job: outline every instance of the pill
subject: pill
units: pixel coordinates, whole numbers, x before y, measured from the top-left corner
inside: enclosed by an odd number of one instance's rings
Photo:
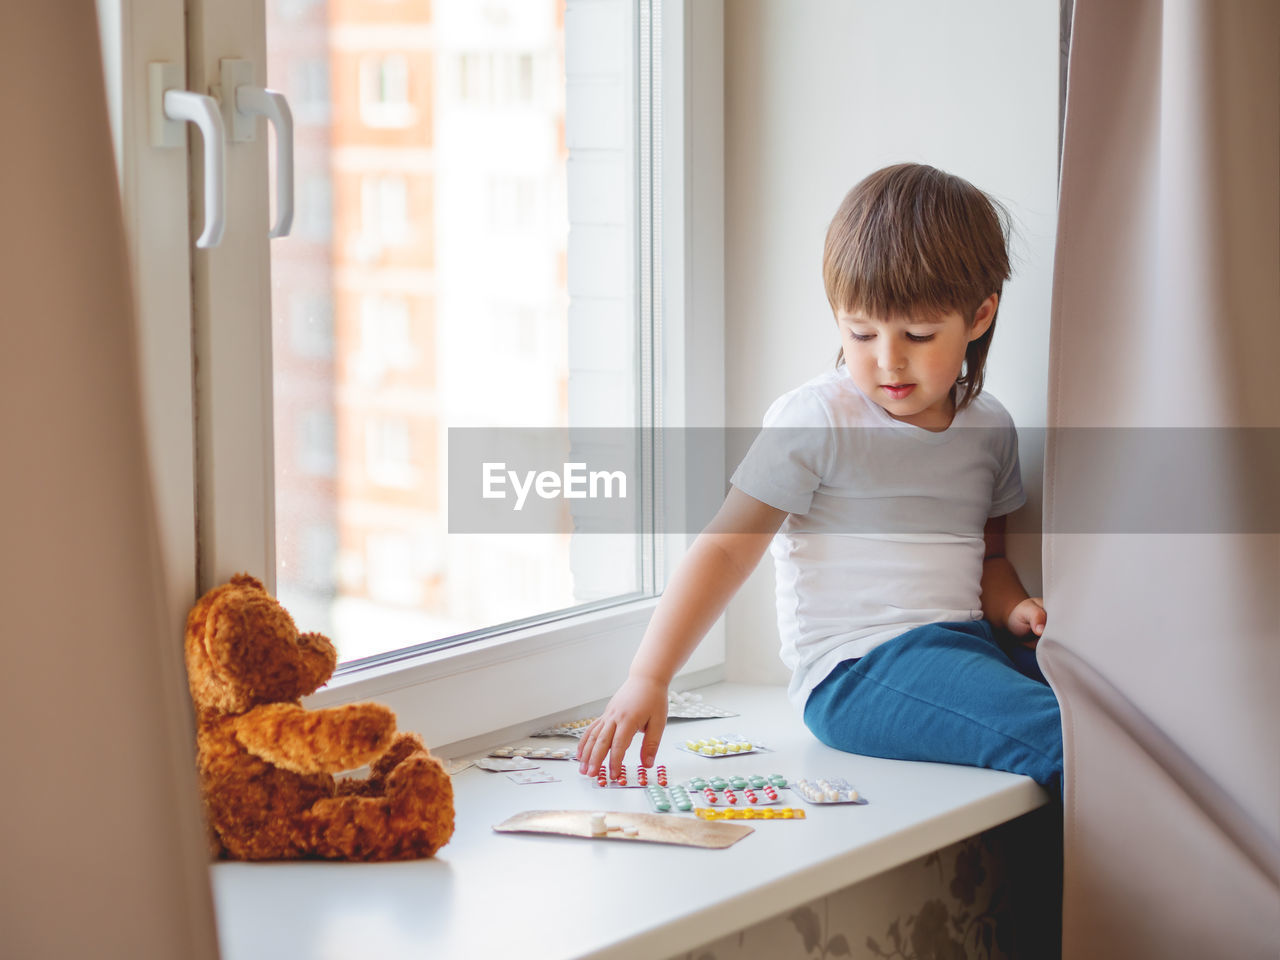
[[[636,837],[639,831],[637,826],[633,825],[626,825],[622,827],[622,832],[625,836]]]
[[[647,785],[648,779],[647,772],[644,768],[640,768],[637,773],[637,781],[639,785],[643,786]]]
[[[709,745],[699,748],[698,752],[704,756],[715,756],[715,748]]]
[[[764,777],[758,775],[754,775],[749,778],[750,786],[757,789],[764,787],[766,785],[766,781]]]
[[[707,780],[700,777],[691,779],[690,784],[691,787],[698,790],[705,789],[708,784]]]
[[[599,836],[607,834],[608,830],[604,813],[593,813],[590,817],[590,831],[593,836]]]
[[[729,777],[729,782],[732,787],[736,789],[742,789],[748,786],[746,779],[740,776],[735,776],[730,778]]]
[[[736,805],[739,799],[736,793],[732,790],[724,790],[724,798],[726,802],[732,805]]]
[[[712,789],[719,791],[726,789],[728,782],[722,778],[716,777],[710,779],[709,784]]]
[[[686,799],[676,801],[676,808],[682,811],[686,812],[692,809],[692,802]]]
[[[774,774],[769,777],[769,783],[780,788],[788,786],[786,778],[778,774]]]
[[[695,752],[701,746],[696,740],[690,739],[685,741],[685,748]]]

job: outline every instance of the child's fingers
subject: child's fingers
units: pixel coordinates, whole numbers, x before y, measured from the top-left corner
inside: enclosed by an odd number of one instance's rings
[[[611,779],[616,779],[620,773],[625,754],[636,731],[629,723],[625,721],[615,727],[609,751],[609,769]]]
[[[665,728],[666,718],[655,716],[650,718],[646,728],[641,750],[641,765],[645,767],[652,767],[656,759],[656,753]]]
[[[596,732],[600,722],[598,718],[589,725],[580,738],[574,755],[580,762],[580,772],[586,772],[587,766],[596,737]]]
[[[609,752],[609,746],[613,741],[613,722],[601,720],[594,723],[595,732],[591,736],[591,742],[582,752],[582,764],[580,768],[583,773],[594,774],[600,768]]]

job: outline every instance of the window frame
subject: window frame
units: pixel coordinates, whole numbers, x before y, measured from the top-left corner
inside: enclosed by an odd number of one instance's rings
[[[660,44],[648,57],[649,83],[662,91],[660,115],[653,116],[652,142],[660,147],[657,188],[640,197],[650,205],[657,242],[650,296],[662,320],[650,344],[660,381],[646,397],[650,427],[724,427],[723,234],[723,0],[652,0],[661,23]],[[161,521],[172,529],[196,527],[196,582],[202,591],[240,569],[263,570],[274,589],[274,536],[269,249],[264,229],[256,241],[190,253],[196,409],[209,410],[218,396],[218,417],[194,416],[194,455],[191,442],[172,444],[173,430],[152,432],[152,454],[189,475],[195,459],[195,508],[185,517],[171,510]],[[447,744],[591,703],[612,693],[623,676],[658,598],[652,596],[552,619],[534,626],[515,626],[469,642],[342,672],[308,702],[318,706],[374,696],[392,703],[404,728],[422,730],[434,745]],[[189,90],[215,89],[219,66],[214,39],[245,29],[240,56],[265,64],[265,23],[260,18],[244,28],[243,12],[218,0],[190,0],[186,57]],[[664,518],[648,535],[656,559],[650,582],[659,586],[693,539],[680,516],[686,491],[678,443],[666,444],[659,429],[652,468],[663,482],[654,502]],[[227,150],[228,234],[266,224],[268,204],[266,137]],[[145,98],[136,89],[122,98],[127,107],[120,129],[127,171],[131,153],[146,157]],[[722,621],[715,626],[682,671],[717,680],[724,673],[725,641]],[[191,559],[178,546],[166,560],[179,574],[175,595],[193,603]],[[153,351],[156,333],[141,325],[143,366],[153,373],[172,362]],[[144,398],[150,416],[163,415],[181,389],[172,383]],[[153,279],[137,249],[151,241],[144,233],[133,245],[140,298]],[[203,182],[198,137],[192,137],[187,159],[190,185]],[[152,6],[182,12],[177,0],[146,0]],[[193,221],[203,221],[198,188],[191,202]],[[158,484],[168,483],[163,463],[155,470]],[[146,64],[130,63],[128,69],[145,74]],[[239,522],[228,525],[231,504]]]

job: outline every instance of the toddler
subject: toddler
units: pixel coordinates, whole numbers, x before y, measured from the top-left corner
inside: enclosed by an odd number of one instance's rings
[[[875,172],[849,191],[827,231],[822,274],[841,344],[835,367],[780,397],[766,412],[764,428],[734,474],[726,501],[677,568],[650,621],[624,684],[582,738],[578,752],[582,772],[595,771],[607,760],[615,776],[633,736],[642,732],[641,763],[652,765],[665,726],[669,682],[771,544],[775,564],[781,657],[793,673],[788,694],[820,741],[841,750],[880,757],[960,763],[1024,773],[1057,793],[1063,766],[1058,703],[1035,664],[1034,646],[1047,621],[1041,599],[1029,597],[1004,552],[1005,515],[1023,504],[1015,428],[1005,408],[981,388],[1003,283],[1009,277],[1006,214],[969,182],[927,166],[904,163]],[[993,625],[1015,638],[1007,653],[997,642]]]

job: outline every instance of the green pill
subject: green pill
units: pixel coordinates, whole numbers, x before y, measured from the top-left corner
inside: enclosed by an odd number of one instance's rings
[[[761,788],[767,783],[764,777],[757,775],[753,775],[749,781],[752,788]]]
[[[698,777],[690,781],[690,786],[696,790],[701,790],[706,788],[708,784],[704,778]]]
[[[722,778],[717,777],[711,779],[709,782],[711,789],[718,791],[722,791],[728,787],[727,781]]]
[[[774,774],[769,777],[769,783],[776,787],[787,787],[787,782],[786,778],[778,774]]]
[[[740,776],[735,776],[730,778],[729,782],[732,787],[737,790],[744,789],[747,785],[747,780]]]
[[[665,800],[659,800],[655,805],[658,812],[669,812],[671,809],[671,804]]]
[[[676,807],[681,811],[686,812],[692,810],[692,803],[688,800],[676,800]]]

